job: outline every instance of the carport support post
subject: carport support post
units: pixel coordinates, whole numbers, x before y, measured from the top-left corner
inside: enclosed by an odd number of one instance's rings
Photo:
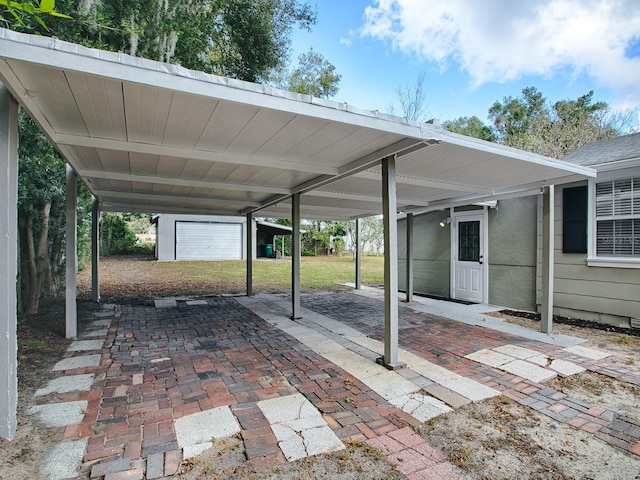
[[[548,334],[552,333],[554,284],[554,186],[552,185],[543,189],[543,221],[542,250],[542,296],[541,319],[541,331]]]
[[[405,365],[398,360],[398,265],[397,232],[397,207],[396,184],[396,160],[395,155],[382,159],[383,187],[383,211],[384,233],[384,277],[385,299],[385,326],[384,355],[381,360],[384,366],[390,369],[398,369]]]
[[[76,246],[77,240],[77,177],[71,166],[67,165],[66,170],[66,268],[65,274],[66,286],[66,338],[77,338],[77,313],[76,296],[77,250]]]
[[[406,298],[406,302],[411,302],[413,298],[413,213],[408,213],[406,217]]]
[[[0,82],[0,296],[2,300],[0,304],[0,437],[12,439],[16,432],[17,420],[16,416],[18,392],[17,377],[17,334],[16,330],[17,320],[17,246],[18,242],[17,219],[17,194],[18,158],[17,154],[18,134],[18,105],[4,85]]]
[[[252,213],[250,212],[246,214],[246,294],[248,297],[253,295],[252,284],[252,272],[253,250],[253,222]]]
[[[100,302],[99,275],[99,254],[100,232],[99,226],[100,222],[100,210],[98,198],[92,196],[92,258],[91,262],[92,268],[92,301],[96,302]]]
[[[301,317],[300,310],[300,281],[301,259],[300,216],[300,193],[292,195],[292,282],[292,319],[296,319]]]
[[[354,221],[356,222],[355,229],[356,230],[355,239],[356,246],[355,247],[355,288],[359,290],[361,289],[361,270],[362,258],[361,235],[361,220],[362,219],[358,218]]]

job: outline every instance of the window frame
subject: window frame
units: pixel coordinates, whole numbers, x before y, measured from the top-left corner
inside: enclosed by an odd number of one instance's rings
[[[625,257],[597,255],[597,229],[596,206],[596,185],[600,183],[619,180],[623,180],[640,177],[640,158],[632,162],[624,162],[628,165],[622,169],[617,161],[612,165],[598,165],[594,167],[598,170],[597,178],[590,178],[588,182],[588,214],[587,233],[588,237],[587,248],[587,265],[597,267],[624,268],[635,268],[640,269],[640,256],[636,257]]]

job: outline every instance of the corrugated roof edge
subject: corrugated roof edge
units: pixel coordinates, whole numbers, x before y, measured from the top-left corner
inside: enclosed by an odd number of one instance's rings
[[[197,80],[228,87],[306,103],[369,117],[422,128],[426,124],[373,110],[359,108],[346,103],[278,89],[268,85],[255,83],[188,69],[180,65],[165,63],[140,57],[136,57],[120,52],[114,52],[91,48],[64,41],[54,37],[31,35],[0,28],[0,38],[24,44],[40,47],[120,64]],[[430,129],[443,130],[439,124],[429,124]]]

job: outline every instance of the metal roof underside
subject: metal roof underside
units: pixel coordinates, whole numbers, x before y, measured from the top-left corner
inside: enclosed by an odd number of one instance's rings
[[[260,216],[291,217],[290,195],[301,192],[301,218],[346,219],[380,214],[382,209],[381,158],[396,154],[397,202],[399,212],[418,212],[532,193],[546,185],[564,183],[595,175],[594,170],[447,132],[437,125],[419,123],[342,104],[221,77],[117,53],[91,49],[45,37],[26,35],[0,29],[0,79],[40,126],[99,201],[103,210],[231,215],[253,212]]]

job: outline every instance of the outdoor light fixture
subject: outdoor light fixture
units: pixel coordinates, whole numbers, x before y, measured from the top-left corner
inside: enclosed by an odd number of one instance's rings
[[[451,223],[451,218],[449,217],[445,218],[447,219],[442,220],[439,222],[439,226],[443,228],[447,225]]]

